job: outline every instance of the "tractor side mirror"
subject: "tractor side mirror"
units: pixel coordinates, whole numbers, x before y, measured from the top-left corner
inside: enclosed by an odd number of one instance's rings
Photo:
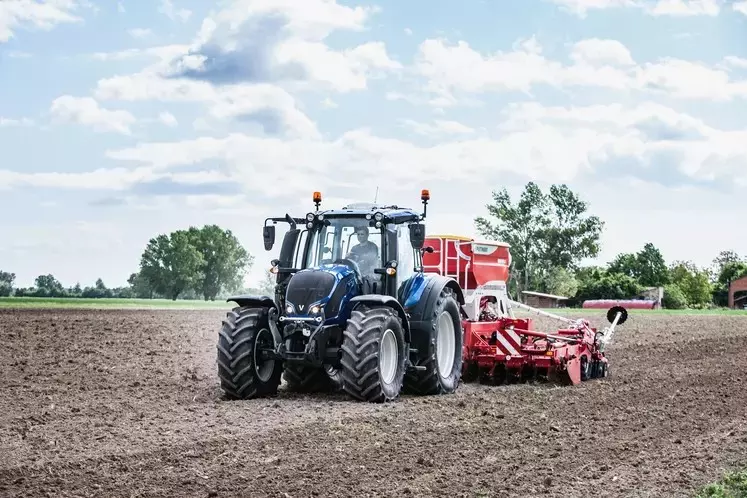
[[[410,232],[410,241],[414,249],[418,250],[422,249],[425,241],[425,225],[417,223],[419,224],[412,224],[409,226]]]
[[[264,247],[266,251],[270,251],[274,245],[275,239],[275,225],[263,226],[263,231]]]

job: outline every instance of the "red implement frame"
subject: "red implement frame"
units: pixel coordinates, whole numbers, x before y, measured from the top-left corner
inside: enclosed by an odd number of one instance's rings
[[[438,273],[455,279],[464,291],[465,303],[463,307],[466,317],[463,321],[464,335],[462,379],[467,382],[478,379],[482,382],[499,383],[540,377],[575,385],[585,380],[607,376],[608,362],[603,348],[611,338],[614,328],[627,319],[627,311],[621,306],[612,307],[606,315],[612,326],[599,332],[585,320],[571,320],[533,308],[509,299],[506,286],[511,262],[510,247],[502,242],[480,242],[458,235],[431,235],[426,237],[426,246],[432,247],[433,251],[424,253],[424,270],[428,273]],[[516,318],[512,310],[515,306],[564,322],[566,326],[553,333],[533,331],[531,318]]]

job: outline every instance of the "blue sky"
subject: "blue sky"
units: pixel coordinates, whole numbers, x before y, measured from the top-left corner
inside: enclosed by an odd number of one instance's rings
[[[747,1],[691,0],[428,0],[393,1],[275,0],[171,1],[6,0],[0,4],[0,207],[6,215],[1,220],[0,269],[17,273],[17,285],[30,285],[38,274],[54,273],[65,285],[89,285],[101,276],[109,286],[122,285],[137,266],[145,243],[157,233],[213,222],[232,230],[257,259],[247,282],[258,279],[275,253],[264,252],[259,231],[264,217],[311,211],[311,191],[322,190],[327,207],[373,198],[378,185],[380,200],[416,205],[420,188],[430,188],[429,230],[474,235],[473,218],[484,213],[492,190],[504,187],[517,194],[526,182],[570,184],[606,223],[599,263],[653,241],[670,261],[684,259],[706,266],[723,249],[747,253],[747,233],[744,228],[747,194]]]

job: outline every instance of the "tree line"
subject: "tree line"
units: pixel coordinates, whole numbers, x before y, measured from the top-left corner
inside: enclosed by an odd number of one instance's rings
[[[79,283],[72,287],[65,287],[52,275],[41,275],[36,278],[32,288],[14,288],[16,274],[0,270],[0,296],[70,298],[138,298],[197,299],[212,300],[237,292],[249,292],[254,289],[244,289],[243,282],[245,274],[252,266],[254,259],[230,230],[225,230],[216,225],[206,225],[201,228],[193,227],[159,235],[149,240],[141,256],[138,271],[131,274],[126,287],[108,288],[100,277],[94,285],[82,288]]]
[[[597,257],[600,251],[600,239],[605,224],[596,216],[588,214],[588,204],[565,185],[552,185],[546,194],[535,183],[529,182],[515,203],[505,189],[493,193],[493,202],[486,206],[489,217],[476,217],[475,222],[478,232],[487,239],[506,241],[511,245],[512,263],[509,292],[518,297],[524,289],[569,297],[567,305],[576,306],[589,299],[635,299],[647,288],[664,287],[663,306],[672,309],[723,307],[728,305],[728,288],[731,281],[747,275],[747,260],[732,251],[721,251],[715,258],[710,267],[702,268],[690,261],[675,261],[668,265],[660,250],[653,243],[646,243],[637,253],[621,253],[605,266],[581,266],[583,259]]]
[[[727,306],[728,283],[747,274],[747,260],[732,251],[721,251],[708,268],[701,268],[689,261],[677,261],[667,264],[660,250],[649,242],[636,253],[620,254],[605,266],[582,266],[582,260],[598,257],[604,224],[600,217],[588,214],[588,204],[566,185],[551,185],[547,193],[530,181],[514,203],[506,189],[494,192],[485,217],[476,217],[475,226],[484,238],[509,242],[513,259],[509,287],[511,295],[521,299],[523,289],[569,297],[568,305],[576,306],[588,299],[629,299],[639,297],[645,288],[664,287],[664,306],[670,308]],[[149,240],[141,256],[138,271],[129,275],[128,286],[110,289],[99,278],[93,286],[81,288],[80,284],[66,288],[52,275],[39,275],[31,288],[14,288],[15,274],[0,271],[0,296],[119,298],[214,299],[238,292],[272,294],[274,281],[269,273],[256,289],[243,289],[243,278],[255,260],[231,232],[216,225],[206,225],[159,235]]]

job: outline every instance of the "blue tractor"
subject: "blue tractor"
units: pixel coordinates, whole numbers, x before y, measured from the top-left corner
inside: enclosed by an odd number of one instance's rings
[[[424,221],[430,194],[422,190],[423,214],[408,208],[359,203],[334,210],[320,211],[321,193],[314,192],[315,212],[308,213],[305,218],[268,218],[263,229],[265,250],[271,250],[275,241],[275,225],[281,221],[289,224],[278,258],[271,263],[276,276],[275,296],[244,295],[228,298],[238,306],[228,313],[219,334],[217,360],[221,387],[229,399],[249,399],[276,394],[283,376],[290,391],[310,393],[343,391],[359,401],[384,402],[396,399],[401,393],[426,395],[453,393],[458,387],[461,375],[463,334],[462,319],[463,291],[453,278],[423,272],[423,253],[434,249],[424,246],[425,230]]]

